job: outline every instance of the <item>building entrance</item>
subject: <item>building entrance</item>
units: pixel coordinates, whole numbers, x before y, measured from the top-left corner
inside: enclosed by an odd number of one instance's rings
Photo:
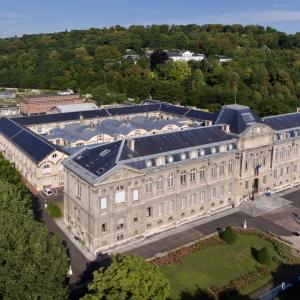
[[[258,192],[259,183],[259,179],[257,178],[254,179],[253,188],[253,192],[256,193]]]

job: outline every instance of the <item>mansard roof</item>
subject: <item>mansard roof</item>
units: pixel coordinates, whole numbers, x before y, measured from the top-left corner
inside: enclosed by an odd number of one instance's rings
[[[197,109],[191,108],[187,108],[163,102],[155,101],[150,100],[143,104],[133,105],[120,106],[118,107],[93,110],[78,112],[56,113],[52,114],[40,115],[24,116],[11,118],[16,122],[22,125],[29,126],[27,125],[43,124],[55,122],[64,122],[78,120],[81,116],[85,119],[101,118],[105,117],[127,115],[141,113],[159,112],[160,111],[182,117],[186,116],[192,119],[200,121],[205,120],[215,120],[215,113],[205,112]]]
[[[53,152],[57,150],[61,152],[66,153],[62,148],[49,142],[40,136],[36,134],[28,129],[21,126],[12,120],[3,116],[0,120],[0,133],[3,135],[14,144],[35,162],[39,162],[41,161]]]
[[[211,146],[228,142],[234,142],[231,136],[222,131],[221,126],[210,126],[167,133],[135,138],[134,141],[134,152],[130,149],[128,140],[119,141],[105,144],[91,148],[85,148],[81,151],[74,154],[63,162],[64,165],[84,180],[94,185],[101,177],[107,174],[112,170],[120,165],[125,165],[133,167],[137,169],[146,169],[145,161],[149,156],[156,157],[169,153],[174,153],[175,156],[194,147],[200,146],[211,145]],[[134,166],[139,162],[142,164],[144,168]],[[131,164],[132,160],[135,164]]]
[[[253,124],[256,123],[260,123],[262,122],[260,118],[248,107],[243,105],[235,104],[231,104],[233,105],[226,105],[221,108],[217,115],[215,122],[215,124],[226,124],[230,125],[230,132],[231,132],[238,135],[242,133],[248,126]]]
[[[275,130],[278,131],[287,129],[300,127],[300,112],[294,112],[296,113],[291,113],[266,117],[262,119],[264,123],[268,125]]]

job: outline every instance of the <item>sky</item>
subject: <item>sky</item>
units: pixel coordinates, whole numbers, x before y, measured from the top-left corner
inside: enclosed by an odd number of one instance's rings
[[[204,0],[143,0],[47,0],[0,0],[0,37],[20,36],[24,34],[45,33],[76,29],[87,29],[93,27],[101,28],[116,25],[129,26],[133,24],[138,25],[165,24],[207,24],[211,23],[232,24],[256,24],[273,27],[278,30],[290,33],[300,32],[300,0]]]

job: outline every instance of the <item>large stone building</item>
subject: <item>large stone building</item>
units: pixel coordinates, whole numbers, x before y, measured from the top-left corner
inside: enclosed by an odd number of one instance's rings
[[[10,160],[32,186],[39,191],[45,187],[54,188],[62,188],[64,183],[64,174],[62,160],[82,146],[97,143],[101,143],[123,139],[131,136],[135,137],[143,135],[172,131],[178,129],[183,129],[190,126],[199,126],[207,119],[213,120],[214,114],[205,112],[195,109],[176,106],[165,103],[149,101],[145,104],[115,107],[93,110],[29,116],[24,116],[8,118],[4,117],[0,118],[0,150],[6,158]]]
[[[85,148],[64,161],[65,171],[64,204],[64,220],[74,234],[86,242],[87,247],[93,252],[105,251],[125,243],[129,243],[193,220],[206,217],[218,212],[238,205],[254,193],[263,193],[269,190],[280,190],[300,183],[300,158],[299,154],[300,134],[300,113],[275,116],[261,119],[247,107],[235,104],[223,107],[215,116],[213,125],[206,121],[208,126],[180,131],[127,139],[89,148]]]
[[[10,119],[3,117],[0,120],[0,151],[19,171],[31,186],[36,190],[41,190],[45,187],[58,188],[63,186],[64,180],[64,174],[62,162],[68,155],[61,147],[51,144],[51,143]]]
[[[85,100],[81,98],[79,94],[44,94],[40,95],[31,95],[25,96],[20,103],[21,105],[21,114],[26,115],[31,115],[44,114],[50,112],[55,109],[56,106],[66,104],[76,104],[83,103]]]

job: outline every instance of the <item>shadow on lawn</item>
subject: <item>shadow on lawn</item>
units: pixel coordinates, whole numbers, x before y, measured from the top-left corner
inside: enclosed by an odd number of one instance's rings
[[[181,294],[180,300],[185,300],[250,300],[250,297],[248,296],[241,295],[237,290],[229,289],[225,291],[218,296],[209,293],[204,291],[199,288],[197,288],[194,292],[184,291]]]
[[[238,290],[233,289],[229,289],[225,291],[218,296],[215,295],[206,291],[202,291],[198,286],[194,292],[186,291],[182,291],[180,299],[183,300],[243,300],[258,299],[245,295],[241,295]],[[289,265],[287,264],[283,264],[276,269],[276,270],[271,272],[272,278],[272,283],[269,288],[269,290],[283,283],[283,281],[287,284],[292,281],[297,281],[297,278],[300,278],[300,264]],[[278,295],[276,299],[281,300],[300,300],[300,282],[298,279],[299,283],[294,285],[292,288],[288,288]],[[257,292],[257,297],[261,295],[258,290]],[[266,293],[266,289],[262,293]]]

